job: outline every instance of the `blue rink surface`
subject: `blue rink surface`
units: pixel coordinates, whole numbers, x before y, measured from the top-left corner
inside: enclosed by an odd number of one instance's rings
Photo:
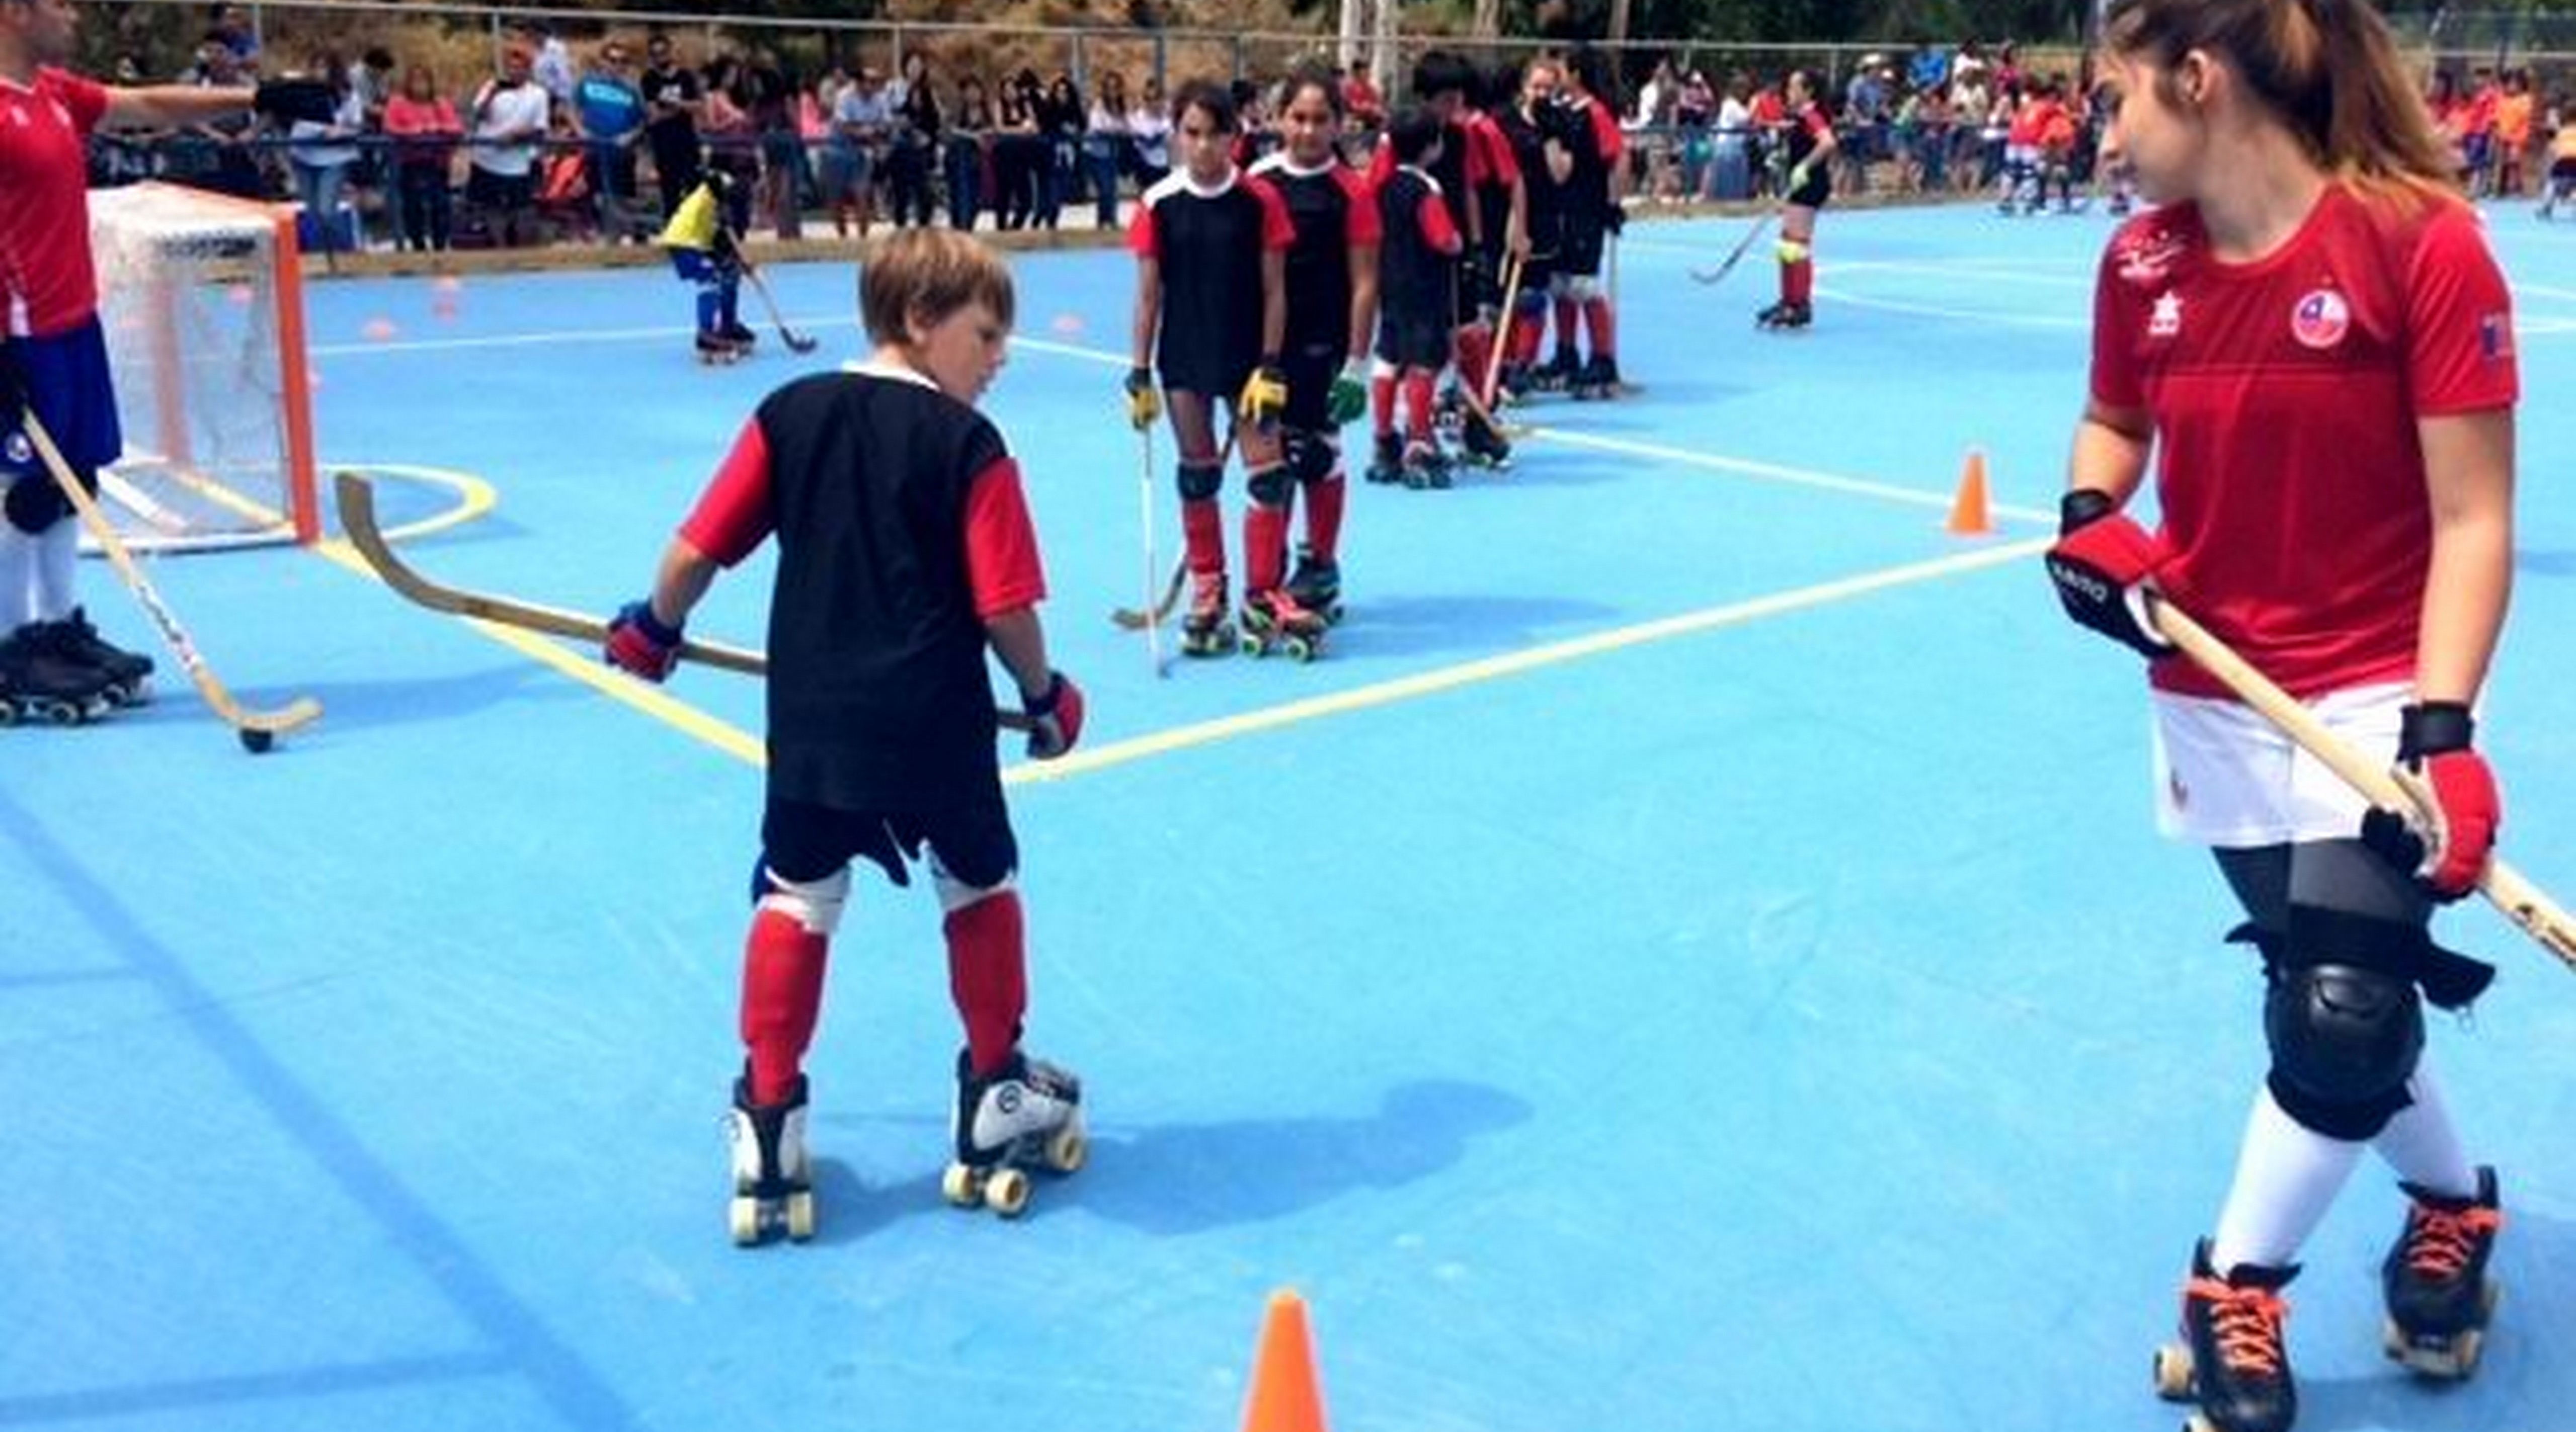
[[[1044,1428],[1059,1432],[1235,1428],[1265,1297],[1291,1285],[1309,1298],[1332,1425],[1343,1432],[2172,1428],[2147,1379],[2192,1242],[2214,1219],[2263,1058],[2253,962],[2218,939],[2235,915],[2205,855],[2152,833],[2144,688],[2134,661],[2064,622],[2037,563],[2081,396],[2099,216],[2006,221],[1975,207],[1827,215],[1814,330],[1757,336],[1767,266],[1695,286],[1744,221],[1637,222],[1620,261],[1629,402],[1536,404],[1516,470],[1441,494],[1354,484],[1344,552],[1351,615],[1321,662],[1188,661],[1162,679],[1106,611],[1141,600],[1137,443],[1117,413],[1132,270],[1109,251],[1020,257],[1020,341],[988,405],[1021,456],[1047,556],[1054,660],[1089,687],[1092,723],[1074,760],[1011,772],[1033,946],[1030,1046],[1085,1076],[1094,1155],[1014,1225],[939,1200],[955,1041],[934,898],[863,875],[836,950],[812,1072],[822,1231],[810,1246],[729,1244],[723,1131],[760,791],[757,684],[699,667],[654,694],[541,637],[505,638],[408,604],[323,550],[161,560],[148,568],[225,679],[254,705],[314,694],[329,714],[263,759],[244,756],[163,655],[160,702],[98,730],[0,732],[0,1079],[13,1097],[0,1168],[0,1426],[138,1429]],[[709,371],[687,355],[688,290],[661,271],[467,279],[448,316],[428,279],[317,282],[309,293],[325,463],[375,469],[393,521],[454,507],[440,472],[489,486],[497,508],[404,548],[438,580],[601,613],[644,589],[662,543],[765,390],[857,348],[847,264],[774,267],[786,311],[827,341],[809,361],[764,342],[757,362]],[[2576,1369],[2553,1339],[2576,1322],[2576,980],[2478,904],[2440,929],[2504,971],[2470,1028],[2438,1020],[2432,1047],[2476,1156],[2503,1171],[2505,1300],[2477,1380],[2416,1385],[2380,1357],[2377,1262],[2400,1216],[2392,1179],[2368,1161],[2309,1249],[2291,1330],[2308,1432],[2566,1426]],[[2518,297],[2523,380],[2519,587],[2481,731],[2507,786],[2506,854],[2543,885],[2576,897],[2576,493],[2576,228],[2492,215]],[[768,565],[720,583],[691,634],[760,643]],[[2002,532],[1962,539],[1941,523],[1970,447],[1988,455]],[[84,591],[111,636],[149,650],[149,629],[104,566]],[[1168,447],[1156,459],[1161,564],[1177,543]]]

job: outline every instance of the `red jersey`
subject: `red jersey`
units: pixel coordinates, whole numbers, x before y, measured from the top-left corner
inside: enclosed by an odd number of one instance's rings
[[[2417,419],[2509,408],[2519,396],[2508,290],[2470,207],[2442,198],[2410,214],[2334,185],[2278,252],[2246,265],[2215,260],[2195,205],[2180,204],[2133,218],[2113,238],[2097,276],[2091,393],[2102,406],[2146,412],[2153,423],[2163,537],[2175,555],[2160,579],[2185,609],[2283,686],[2302,697],[2413,676],[2432,531]],[[2152,668],[2157,688],[2191,696],[2225,697],[2227,690],[2188,661],[2169,660]]]
[[[95,82],[52,68],[43,68],[30,88],[0,79],[0,193],[9,196],[0,209],[0,302],[5,302],[7,332],[23,336],[52,336],[77,327],[94,317],[98,298],[88,227],[86,141],[108,106],[108,90]]]

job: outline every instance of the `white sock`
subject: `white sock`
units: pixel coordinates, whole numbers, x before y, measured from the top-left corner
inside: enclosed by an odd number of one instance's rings
[[[2372,1147],[2400,1178],[2439,1194],[2473,1198],[2478,1192],[2477,1174],[2466,1153],[2438,1083],[2428,1065],[2420,1063],[2408,1087],[2414,1102],[2400,1112],[2372,1142]]]
[[[2330,1138],[2300,1125],[2280,1108],[2267,1086],[2259,1091],[2248,1123],[2234,1179],[2212,1240],[2211,1264],[2221,1275],[2242,1263],[2281,1268],[2292,1263],[2357,1164],[2364,1144]]]
[[[36,539],[0,519],[0,637],[4,637],[32,619],[32,609],[36,559]]]
[[[67,617],[77,603],[76,586],[79,522],[66,518],[35,538],[36,571],[31,604],[31,620],[58,621]]]

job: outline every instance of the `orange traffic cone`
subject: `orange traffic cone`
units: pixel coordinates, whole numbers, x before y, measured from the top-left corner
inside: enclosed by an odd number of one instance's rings
[[[1304,1301],[1294,1291],[1283,1289],[1272,1294],[1262,1327],[1242,1426],[1244,1432],[1325,1432],[1326,1422]]]
[[[1945,527],[1950,534],[1965,536],[1991,535],[1995,530],[1991,519],[1986,459],[1982,449],[1972,448],[1967,452],[1960,481]]]

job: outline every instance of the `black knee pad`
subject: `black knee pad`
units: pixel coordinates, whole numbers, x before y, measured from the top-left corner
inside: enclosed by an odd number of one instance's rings
[[[1222,465],[1184,462],[1177,470],[1176,482],[1180,498],[1185,502],[1210,500],[1216,497],[1221,489],[1224,472]]]
[[[1292,429],[1287,434],[1285,441],[1286,468],[1295,480],[1301,484],[1312,485],[1330,478],[1339,463],[1339,446],[1326,434]]]
[[[1247,493],[1254,504],[1270,508],[1284,507],[1291,499],[1293,481],[1288,465],[1282,462],[1252,471],[1247,476]]]
[[[31,535],[43,534],[72,511],[71,503],[48,472],[37,471],[22,475],[8,486],[4,499],[0,500],[7,522],[21,532]]]
[[[2267,1081],[2277,1101],[2296,1121],[2329,1137],[2359,1141],[2376,1136],[2411,1100],[2406,1088],[2420,1057],[2425,1033],[2420,999],[2414,981],[2357,964],[2295,964],[2281,970],[2270,985],[2265,1004],[2265,1029],[2273,1063]]]

